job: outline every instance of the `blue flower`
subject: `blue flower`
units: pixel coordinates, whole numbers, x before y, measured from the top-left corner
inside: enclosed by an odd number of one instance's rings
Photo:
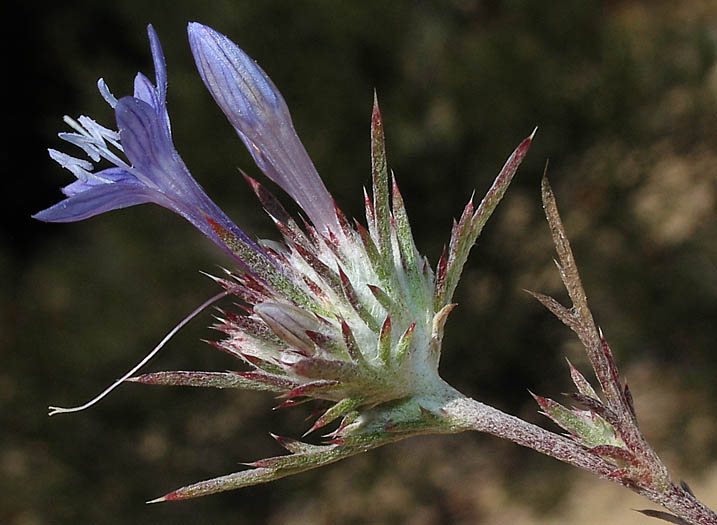
[[[161,205],[181,215],[221,247],[231,253],[215,230],[217,225],[239,238],[257,251],[262,252],[206,194],[192,176],[174,147],[166,104],[167,77],[165,59],[156,33],[150,24],[148,31],[155,71],[155,84],[139,72],[134,80],[134,94],[117,100],[110,92],[101,78],[98,87],[105,100],[114,108],[118,132],[104,128],[88,117],[82,116],[76,121],[65,116],[65,121],[74,129],[75,133],[59,133],[61,138],[81,148],[95,164],[104,158],[115,166],[95,172],[93,163],[53,150],[49,151],[51,158],[73,173],[77,180],[63,188],[66,199],[34,215],[36,219],[49,222],[69,222],[82,220],[112,210],[149,202]],[[128,162],[121,158],[123,152]]]

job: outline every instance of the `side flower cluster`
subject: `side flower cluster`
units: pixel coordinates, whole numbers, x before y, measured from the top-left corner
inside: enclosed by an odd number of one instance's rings
[[[619,480],[626,485],[643,488],[648,487],[658,494],[670,487],[671,480],[667,470],[640,430],[631,392],[627,383],[622,381],[611,349],[601,329],[596,325],[589,307],[570,245],[559,215],[556,202],[548,180],[544,178],[542,184],[542,197],[544,207],[558,255],[556,262],[561,278],[573,305],[569,310],[552,297],[537,293],[529,292],[579,337],[598,380],[602,396],[597,393],[590,383],[572,364],[568,362],[571,378],[578,392],[567,394],[578,406],[570,409],[549,398],[533,395],[544,414],[567,432],[569,437],[590,453],[604,461],[610,470],[608,477]]]

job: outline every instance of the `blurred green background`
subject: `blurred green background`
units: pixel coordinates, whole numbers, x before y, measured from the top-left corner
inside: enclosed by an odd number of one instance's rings
[[[217,290],[200,272],[232,263],[193,228],[164,209],[145,205],[70,225],[50,225],[29,221],[29,215],[56,202],[71,176],[45,156],[47,146],[73,153],[57,136],[64,115],[86,114],[113,128],[112,114],[94,87],[102,75],[117,97],[129,93],[136,70],[153,76],[145,25],[153,22],[164,46],[169,72],[169,108],[176,146],[199,182],[243,229],[260,237],[277,237],[236,169],[259,173],[197,76],[186,40],[185,23],[198,20],[227,34],[262,65],[286,97],[298,131],[331,192],[347,214],[361,217],[361,187],[369,182],[368,130],[373,88],[377,89],[385,121],[389,161],[400,183],[420,248],[434,264],[457,216],[475,187],[479,199],[515,145],[539,125],[536,141],[503,203],[487,226],[467,266],[445,339],[441,375],[462,391],[548,428],[526,390],[558,399],[569,387],[565,356],[587,373],[587,363],[574,336],[521,289],[533,289],[563,297],[539,200],[539,180],[546,161],[591,303],[634,393],[644,431],[671,468],[712,505],[717,504],[717,220],[717,4],[709,0],[537,2],[527,0],[211,2],[133,0],[121,2],[56,2],[39,9],[14,1],[6,17],[5,171],[0,243],[0,479],[0,522],[21,525],[62,523],[649,523],[630,510],[649,503],[618,499],[628,492],[525,449],[478,434],[417,438],[273,484],[181,503],[146,506],[143,502],[187,483],[236,471],[242,462],[282,452],[267,432],[299,437],[307,427],[310,408],[274,411],[271,395],[126,385],[88,412],[47,418],[46,406],[82,404],[139,360],[181,318]],[[212,315],[208,311],[175,338],[147,369],[227,369],[237,364],[199,340],[220,337],[207,329]]]

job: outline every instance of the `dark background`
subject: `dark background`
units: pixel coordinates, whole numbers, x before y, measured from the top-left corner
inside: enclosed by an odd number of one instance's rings
[[[179,218],[159,207],[141,206],[65,226],[31,222],[29,215],[58,201],[71,176],[45,156],[47,146],[75,154],[55,134],[66,129],[60,117],[85,114],[114,129],[112,113],[94,88],[101,75],[117,97],[129,93],[136,70],[154,77],[145,27],[151,21],[160,35],[168,61],[170,113],[176,146],[197,180],[238,225],[260,237],[277,237],[236,169],[258,170],[196,75],[186,39],[185,23],[197,20],[227,34],[260,63],[285,95],[297,129],[331,193],[348,214],[361,217],[361,186],[369,182],[368,130],[373,88],[377,89],[384,116],[389,160],[403,191],[419,247],[434,264],[457,216],[475,187],[479,200],[515,145],[539,125],[535,143],[509,191],[474,250],[456,297],[459,304],[448,324],[441,370],[443,377],[467,394],[553,429],[537,412],[527,390],[557,398],[569,388],[565,356],[587,373],[587,365],[574,336],[521,289],[528,288],[563,296],[539,199],[539,180],[546,160],[592,306],[631,385],[645,432],[678,478],[685,478],[714,506],[717,489],[717,385],[717,225],[715,219],[717,160],[717,9],[711,1],[473,1],[145,2],[50,2],[42,10],[12,1],[4,23],[5,96],[4,185],[0,242],[0,426],[0,521],[21,525],[45,523],[536,523],[649,522],[628,509],[648,502],[617,503],[611,485],[519,447],[477,434],[416,438],[332,466],[262,486],[183,503],[146,506],[143,502],[185,484],[238,470],[241,462],[282,453],[267,432],[299,437],[307,427],[310,407],[275,412],[271,395],[126,385],[87,412],[47,418],[47,404],[74,405],[89,399],[140,359],[174,324],[217,289],[199,273],[232,263],[216,247]],[[179,334],[147,369],[227,369],[236,364],[199,340],[216,338],[208,311]]]

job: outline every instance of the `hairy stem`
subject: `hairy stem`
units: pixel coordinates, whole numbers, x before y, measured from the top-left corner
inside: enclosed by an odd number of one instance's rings
[[[689,491],[671,482],[663,491],[656,491],[637,486],[617,476],[611,476],[617,468],[571,440],[472,399],[455,391],[453,395],[442,405],[442,412],[458,427],[464,430],[472,430],[489,433],[495,436],[518,444],[595,474],[600,478],[609,479],[622,485],[668,509],[687,523],[699,525],[717,525],[717,514],[702,503]]]
[[[590,453],[574,441],[530,423],[463,395],[458,395],[443,406],[444,414],[465,430],[473,430],[487,433],[537,451],[574,466],[594,473],[601,477],[608,477],[614,469],[610,464],[598,456]]]

